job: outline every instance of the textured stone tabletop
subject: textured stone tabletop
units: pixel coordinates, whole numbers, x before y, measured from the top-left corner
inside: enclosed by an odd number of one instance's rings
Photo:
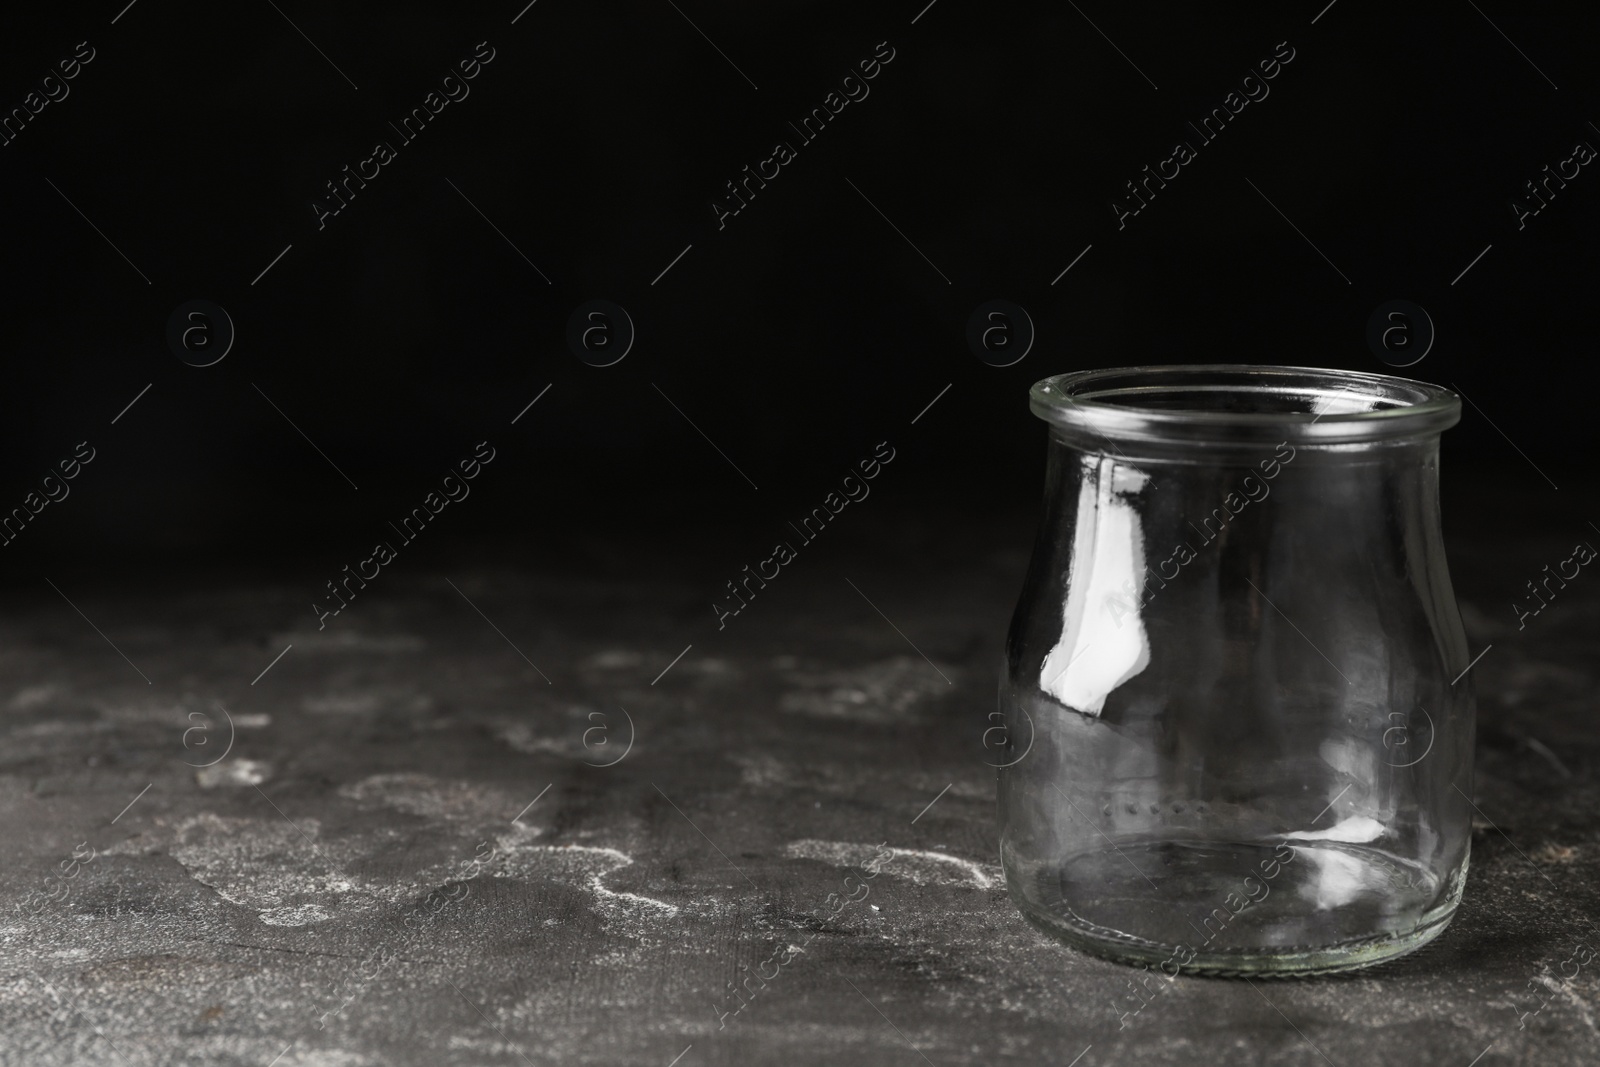
[[[1477,830],[1465,904],[1444,936],[1410,958],[1340,978],[1262,982],[1183,978],[1125,1017],[1134,971],[1054,944],[1024,922],[1008,900],[996,860],[994,781],[979,743],[1004,630],[1028,551],[1032,516],[959,525],[894,518],[886,512],[813,558],[719,633],[705,608],[732,556],[711,545],[673,570],[644,566],[620,549],[566,566],[514,566],[494,561],[397,569],[385,589],[317,630],[299,571],[264,579],[149,576],[114,586],[13,589],[0,628],[2,919],[0,923],[0,1062],[23,1064],[679,1064],[1301,1064],[1579,1067],[1600,1062],[1598,964],[1564,966],[1597,912],[1593,642],[1600,589],[1582,586],[1520,634],[1504,601],[1570,536],[1555,516],[1508,551],[1491,521],[1452,526],[1452,560],[1473,646],[1494,645],[1475,670],[1480,703]]]

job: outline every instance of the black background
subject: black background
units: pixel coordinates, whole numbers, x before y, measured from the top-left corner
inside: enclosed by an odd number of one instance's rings
[[[47,469],[88,439],[97,460],[5,550],[5,582],[32,588],[45,566],[123,572],[157,561],[304,569],[309,589],[362,554],[484,439],[499,456],[429,536],[438,553],[471,544],[549,566],[620,536],[642,570],[688,536],[767,544],[784,519],[806,511],[881,440],[900,456],[859,510],[943,516],[1033,508],[1041,485],[1044,429],[1025,407],[1029,383],[1069,369],[1162,362],[1261,362],[1386,371],[1363,340],[1371,310],[1396,297],[1425,306],[1439,332],[1431,353],[1404,375],[1457,385],[1477,404],[1445,438],[1446,488],[1474,478],[1576,491],[1592,441],[1588,383],[1600,176],[1589,166],[1519,233],[1509,204],[1524,182],[1599,136],[1593,20],[1451,3],[1419,13],[1345,0],[1250,12],[1231,6],[892,4],[587,4],[553,0],[455,8],[412,4],[362,9],[283,3],[113,2],[32,15],[9,9],[0,28],[0,108],[14,106],[84,39],[96,58],[0,154],[6,269],[0,510],[19,505]],[[1109,202],[1284,40],[1296,57],[1194,162],[1120,232]],[[310,204],[347,163],[352,166],[482,40],[496,58],[346,209],[319,230]],[[796,160],[720,231],[710,202],[885,40],[896,57]],[[582,364],[563,341],[569,313],[594,297],[627,307],[639,334],[626,360],[605,369]],[[1038,327],[1032,353],[1006,369],[980,363],[964,342],[968,314],[992,297],[1021,303]],[[176,359],[163,337],[173,307],[198,297],[226,307],[238,338],[223,362],[198,369]]]

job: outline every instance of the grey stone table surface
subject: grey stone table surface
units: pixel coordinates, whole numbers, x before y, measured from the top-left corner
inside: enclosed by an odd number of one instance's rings
[[[1452,561],[1473,647],[1493,646],[1473,670],[1480,702],[1476,832],[1465,904],[1443,937],[1406,959],[1339,978],[1261,982],[1181,977],[1135,1017],[1118,1018],[1134,971],[1055,944],[1023,921],[1008,899],[997,863],[994,777],[980,744],[1007,620],[1030,548],[1032,517],[924,521],[886,513],[800,562],[718,632],[708,604],[751,546],[645,559],[625,546],[588,549],[558,566],[449,554],[390,572],[320,631],[307,603],[323,578],[305,567],[263,577],[145,575],[115,584],[62,575],[11,589],[0,625],[0,902],[0,1063],[359,1065],[374,1064],[955,1064],[1592,1065],[1600,1063],[1600,963],[1564,966],[1597,910],[1595,651],[1600,584],[1579,582],[1521,632],[1508,605],[1523,583],[1587,532],[1576,515],[1514,525],[1500,508],[1452,532]]]

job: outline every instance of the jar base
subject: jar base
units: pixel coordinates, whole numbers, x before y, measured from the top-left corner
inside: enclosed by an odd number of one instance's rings
[[[1465,881],[1466,860],[1445,880],[1377,849],[1335,842],[1292,842],[1292,859],[1280,863],[1286,844],[1157,841],[1083,853],[1054,864],[1019,864],[1002,854],[1010,894],[1026,918],[1045,933],[1101,957],[1183,973],[1223,976],[1297,976],[1360,969],[1413,951],[1441,934],[1456,910]]]

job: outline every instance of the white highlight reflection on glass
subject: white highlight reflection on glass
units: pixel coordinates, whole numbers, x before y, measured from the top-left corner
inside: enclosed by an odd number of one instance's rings
[[[1109,693],[1145,669],[1151,659],[1148,637],[1139,609],[1145,582],[1142,522],[1131,499],[1148,483],[1148,474],[1105,457],[1084,456],[1075,536],[1071,557],[1061,639],[1043,661],[1040,683],[1042,690],[1067,706],[1088,715],[1099,716]]]
[[[1307,880],[1300,888],[1301,896],[1321,910],[1335,909],[1364,895],[1384,893],[1390,888],[1383,874],[1369,862],[1365,862],[1355,856],[1332,849],[1309,847],[1296,849],[1296,859],[1303,858],[1317,869],[1314,878]],[[1340,820],[1330,828],[1319,831],[1301,831],[1285,834],[1285,838],[1309,842],[1323,841],[1356,844],[1365,844],[1376,840],[1384,833],[1384,825],[1368,816],[1352,816]]]

